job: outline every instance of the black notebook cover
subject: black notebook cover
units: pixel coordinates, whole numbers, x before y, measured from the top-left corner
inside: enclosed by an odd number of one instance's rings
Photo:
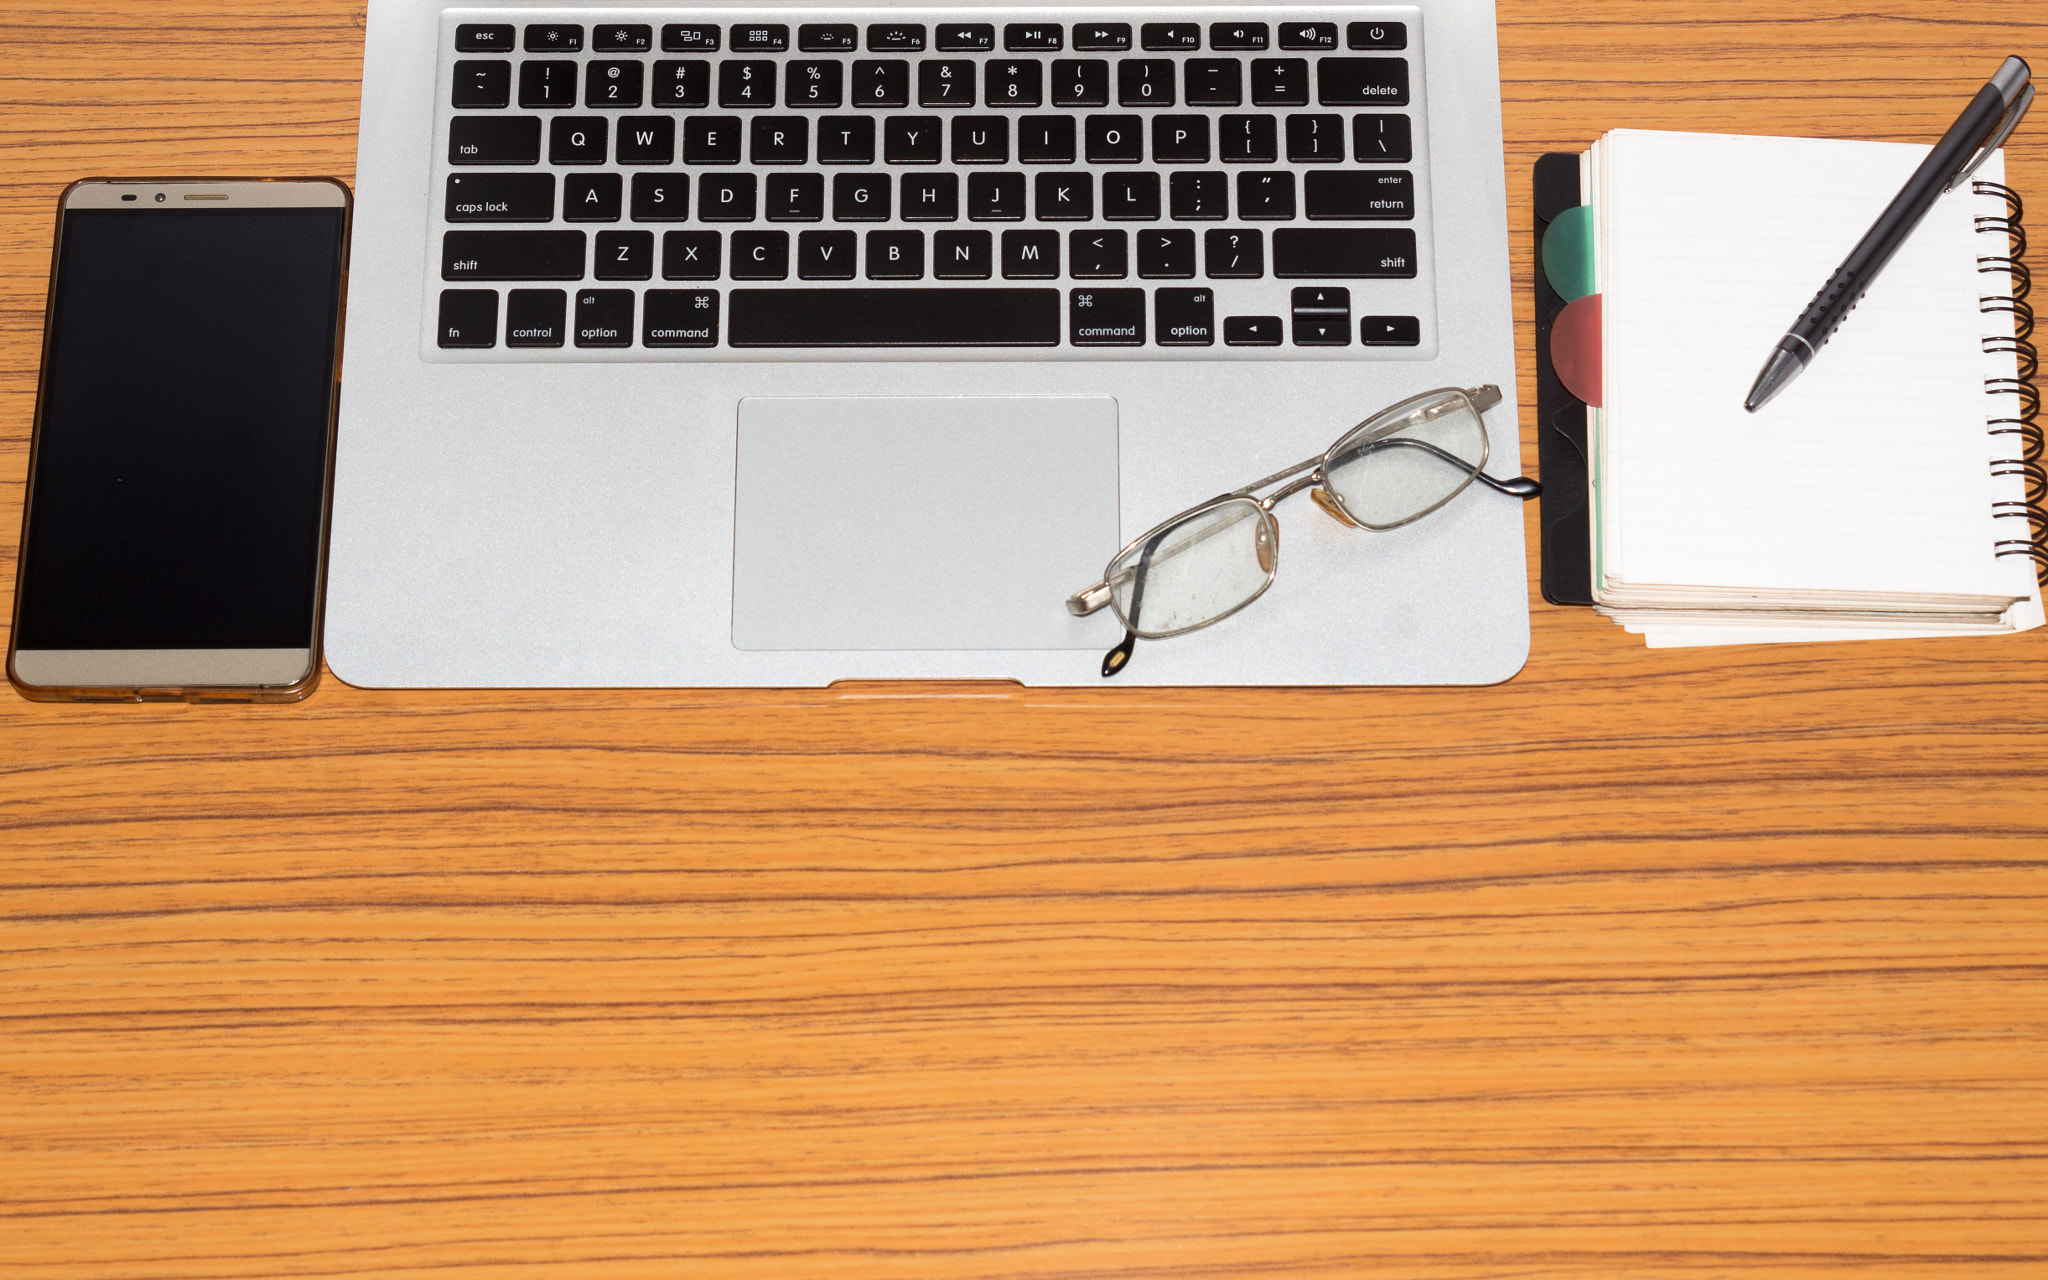
[[[1565,301],[1551,288],[1542,266],[1542,241],[1552,219],[1580,202],[1580,156],[1570,153],[1548,153],[1535,162],[1533,177],[1535,243],[1531,263],[1535,295],[1538,438],[1538,466],[1543,488],[1540,502],[1542,595],[1550,604],[1592,605],[1587,406],[1569,394],[1556,375],[1550,356],[1550,330]]]

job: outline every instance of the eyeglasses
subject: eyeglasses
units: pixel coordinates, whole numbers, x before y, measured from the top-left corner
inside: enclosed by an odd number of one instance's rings
[[[1066,601],[1070,613],[1085,617],[1109,605],[1127,629],[1122,641],[1103,657],[1102,676],[1113,677],[1127,665],[1137,638],[1164,639],[1207,627],[1245,608],[1269,588],[1277,573],[1278,525],[1271,511],[1278,502],[1307,488],[1320,509],[1348,527],[1388,530],[1416,521],[1444,506],[1476,480],[1502,494],[1526,500],[1540,495],[1540,484],[1527,476],[1504,481],[1484,473],[1490,446],[1482,414],[1502,400],[1499,387],[1489,384],[1473,389],[1446,388],[1425,392],[1383,410],[1346,432],[1325,453],[1173,516],[1126,545],[1110,562],[1102,579]],[[1292,480],[1265,498],[1251,496],[1259,489]]]

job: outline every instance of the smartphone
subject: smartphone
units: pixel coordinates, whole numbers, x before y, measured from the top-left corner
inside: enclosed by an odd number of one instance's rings
[[[91,180],[74,183],[60,199],[8,659],[8,678],[23,695],[37,700],[297,700],[312,692],[317,676],[351,200],[347,186],[331,180]]]

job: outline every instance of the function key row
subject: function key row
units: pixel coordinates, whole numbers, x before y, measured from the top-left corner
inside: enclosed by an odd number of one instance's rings
[[[845,347],[1046,347],[1060,345],[1060,292],[1054,288],[988,288],[731,290],[729,346],[737,348]],[[436,340],[443,349],[496,348],[502,326],[506,348],[562,348],[570,335],[578,348],[628,348],[634,345],[636,297],[634,289],[578,289],[572,323],[566,289],[511,289],[504,296],[505,321],[499,325],[500,295],[491,289],[449,289],[440,298]],[[708,348],[720,345],[720,292],[715,289],[648,289],[640,294],[640,344],[646,348]],[[1127,347],[1147,345],[1147,289],[1081,288],[1068,290],[1066,340],[1075,347]],[[1218,336],[1214,293],[1205,288],[1160,288],[1152,291],[1151,342],[1162,347],[1213,347]],[[1292,291],[1292,338],[1296,347],[1350,346],[1350,301],[1347,289],[1309,288]],[[1360,346],[1417,346],[1421,327],[1414,316],[1365,316],[1358,323]],[[1220,333],[1227,346],[1280,346],[1283,330],[1281,316],[1225,316]]]
[[[721,59],[716,68],[716,105],[728,109],[761,109],[783,104],[796,109],[899,108],[915,103],[924,108],[975,107],[1008,108],[1063,107],[1137,107],[1237,107],[1246,101],[1261,107],[1306,106],[1312,97],[1309,59],[1250,59],[1249,70],[1238,59],[1126,59],[1115,62],[1094,59],[1052,60],[1049,71],[1040,59],[992,58],[979,67],[971,60],[921,59],[913,76],[909,60],[854,60],[850,65],[835,59],[792,59],[780,67],[772,60]],[[649,101],[657,108],[696,108],[711,105],[714,65],[707,60],[657,60],[649,78],[646,64],[637,60],[592,60],[580,67],[583,105],[597,109],[634,109]],[[1323,106],[1404,106],[1410,101],[1409,61],[1399,57],[1325,57],[1314,60],[1315,100]],[[513,64],[505,60],[457,60],[450,101],[457,110],[503,110],[515,101]],[[567,109],[578,105],[579,65],[576,61],[528,59],[518,66],[516,104],[527,110]]]
[[[951,24],[877,23],[865,27],[866,49],[871,52],[994,52],[998,33],[995,24]],[[461,24],[455,29],[458,52],[576,53],[585,50],[586,30],[581,23],[526,24],[522,33],[512,24]],[[1060,23],[1005,23],[1000,32],[1004,52],[1051,52],[1070,47],[1076,51],[1121,52],[1134,48],[1132,23],[1076,23],[1069,34]],[[1203,49],[1202,24],[1187,22],[1138,23],[1135,47],[1151,51],[1186,52]],[[652,52],[657,36],[652,24],[599,24],[589,30],[589,48],[598,53]],[[1259,52],[1275,46],[1269,23],[1216,23],[1208,25],[1208,48],[1222,52]],[[852,52],[863,32],[853,23],[815,23],[796,26],[794,47],[801,52]],[[1406,23],[1358,21],[1345,24],[1344,43],[1352,50],[1401,50],[1408,46]],[[745,23],[728,27],[729,47],[737,51],[788,52],[792,46],[789,24]],[[712,52],[722,48],[719,25],[680,23],[660,26],[658,47],[664,52]],[[1325,51],[1338,49],[1338,23],[1278,23],[1277,47],[1284,50]]]

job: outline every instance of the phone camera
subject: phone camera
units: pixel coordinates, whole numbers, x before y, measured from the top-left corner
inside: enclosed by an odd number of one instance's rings
[[[161,192],[157,192],[154,197],[156,202],[161,203],[166,200],[166,195]]]

